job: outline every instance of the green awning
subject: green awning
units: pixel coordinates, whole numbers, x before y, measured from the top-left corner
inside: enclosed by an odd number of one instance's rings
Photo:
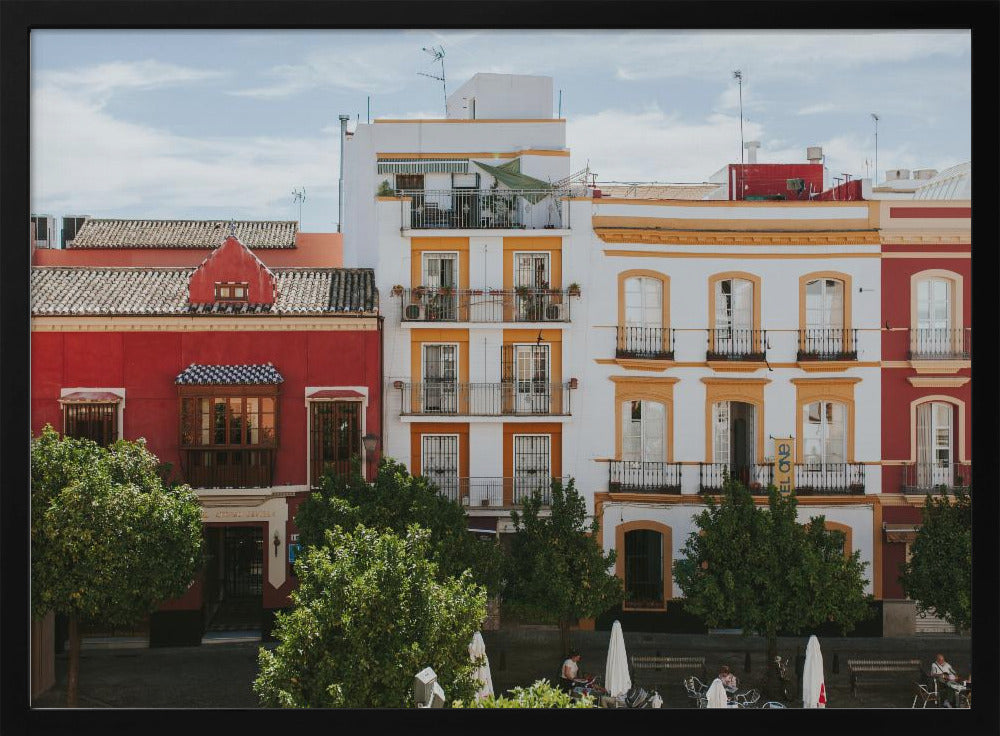
[[[500,183],[512,190],[516,190],[517,194],[533,204],[546,197],[553,189],[551,184],[522,173],[520,169],[520,158],[498,166],[492,166],[476,161],[472,162],[491,175]]]

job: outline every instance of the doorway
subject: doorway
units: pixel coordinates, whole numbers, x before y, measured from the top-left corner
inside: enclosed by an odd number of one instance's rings
[[[713,404],[714,414],[714,462],[726,465],[731,475],[746,484],[752,483],[751,475],[756,455],[756,425],[755,406],[749,403],[734,401],[725,401]]]
[[[261,526],[244,527],[227,526],[223,527],[206,527],[205,534],[208,553],[205,576],[204,606],[207,631],[251,631],[261,629],[263,614],[263,530]]]

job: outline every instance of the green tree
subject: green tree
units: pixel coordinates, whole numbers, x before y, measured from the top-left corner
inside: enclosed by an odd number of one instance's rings
[[[358,525],[351,533],[338,528],[326,531],[324,544],[308,547],[295,565],[300,587],[292,593],[293,610],[278,615],[274,635],[280,642],[273,651],[261,648],[259,655],[260,672],[253,686],[264,707],[412,707],[412,681],[415,674],[427,666],[433,667],[449,700],[473,698],[478,685],[473,676],[478,663],[469,658],[468,645],[485,617],[486,590],[474,584],[467,570],[457,578],[440,579],[436,563],[429,559],[429,532],[413,525],[404,537]]]
[[[411,476],[404,465],[391,460],[382,460],[373,484],[366,482],[360,473],[360,462],[355,464],[350,474],[337,475],[329,474],[321,479],[320,488],[300,505],[296,519],[302,546],[322,545],[326,531],[338,526],[349,531],[360,525],[404,535],[409,525],[416,523],[430,532],[430,549],[442,577],[455,577],[468,568],[475,582],[486,587],[490,594],[499,593],[502,581],[503,559],[501,551],[494,541],[479,539],[468,531],[467,517],[463,507],[441,494],[435,485],[425,478]]]
[[[585,499],[575,490],[575,481],[571,478],[565,487],[555,478],[551,486],[550,516],[542,516],[543,505],[541,492],[537,491],[523,501],[521,512],[511,511],[511,518],[515,528],[510,553],[504,604],[545,621],[558,624],[564,653],[570,651],[569,627],[580,618],[597,616],[624,599],[621,582],[611,571],[616,558],[614,550],[605,555],[599,539],[599,520],[595,518],[588,523]]]
[[[48,424],[31,445],[32,497],[32,607],[37,618],[51,611],[68,616],[70,645],[67,684],[67,706],[74,707],[77,701],[81,625],[98,623],[115,627],[134,624],[162,601],[185,593],[201,564],[202,527],[199,503],[189,487],[165,488],[158,472],[158,461],[141,440],[133,442],[121,440],[106,449],[89,440],[61,438]]]
[[[778,632],[798,633],[826,622],[835,622],[845,634],[870,615],[869,596],[864,594],[864,564],[858,551],[844,555],[844,532],[826,529],[822,515],[801,526],[797,519],[797,501],[793,492],[783,496],[773,485],[768,490],[768,507],[758,507],[748,489],[738,481],[727,477],[719,505],[710,497],[705,500],[708,508],[694,517],[699,531],[692,532],[683,547],[683,557],[674,562],[675,580],[685,596],[685,610],[701,617],[708,627],[726,626],[742,628],[744,636],[757,632],[766,638],[769,693],[774,694]]]
[[[918,611],[923,612],[930,610],[961,630],[968,630],[971,626],[972,514],[971,494],[962,488],[955,488],[953,500],[944,493],[937,496],[927,495],[922,513],[922,524],[914,542],[910,562],[904,565],[900,579],[907,596],[916,601]]]
[[[542,679],[537,681],[528,688],[516,687],[501,696],[491,696],[479,700],[463,701],[456,701],[451,705],[455,708],[591,708],[595,707],[594,699],[588,694],[576,700],[567,693],[553,686],[546,680]]]

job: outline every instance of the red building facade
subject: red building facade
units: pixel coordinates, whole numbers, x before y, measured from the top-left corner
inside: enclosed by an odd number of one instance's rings
[[[971,484],[972,456],[971,350],[972,346],[971,267],[971,207],[969,201],[883,200],[878,204],[882,247],[882,317],[884,324],[882,351],[882,494],[884,546],[883,566],[884,598],[904,598],[898,577],[921,518],[921,510],[927,492]]]
[[[324,472],[347,470],[356,455],[370,468],[381,447],[381,321],[372,270],[317,267],[270,268],[246,245],[231,235],[196,267],[150,265],[32,268],[32,429],[36,434],[48,423],[61,432],[105,441],[144,438],[153,452],[196,491],[202,506],[208,564],[183,597],[165,603],[150,618],[150,644],[198,643],[207,629],[268,629],[274,611],[288,606],[297,531],[293,520],[299,504]],[[364,437],[377,448],[367,456]]]

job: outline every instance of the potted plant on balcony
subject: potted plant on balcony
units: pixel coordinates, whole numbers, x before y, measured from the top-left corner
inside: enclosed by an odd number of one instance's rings
[[[404,288],[401,284],[397,284],[392,287],[391,292],[391,296],[400,296],[403,294]]]
[[[750,484],[750,490],[752,494],[756,495],[761,493],[763,489],[763,485],[759,482],[755,481]]]
[[[377,196],[384,197],[392,197],[396,195],[396,191],[391,187],[388,180],[383,180],[379,185],[377,191]]]
[[[579,284],[575,282],[568,285],[567,292],[569,296],[574,296],[579,297],[581,293],[581,288]]]

